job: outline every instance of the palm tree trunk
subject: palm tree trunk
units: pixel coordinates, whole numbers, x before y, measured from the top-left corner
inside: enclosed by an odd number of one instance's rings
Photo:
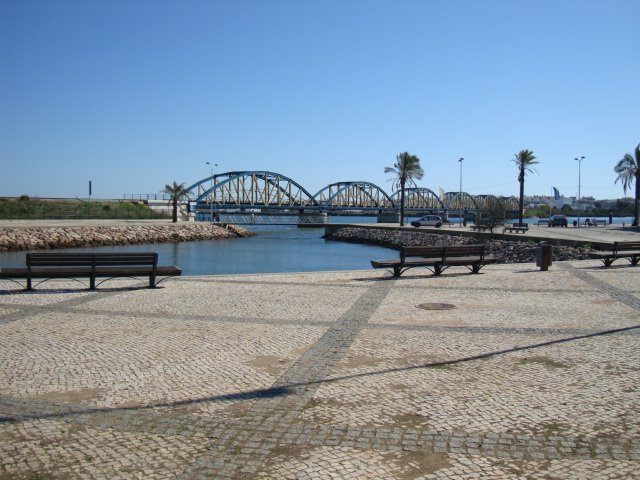
[[[519,222],[520,226],[523,222],[524,197],[524,178],[525,174],[524,172],[524,168],[521,168],[521,170],[519,178],[520,185],[519,200],[519,210],[518,214]]]
[[[634,220],[632,226],[639,226],[640,202],[640,166],[636,167],[635,187],[635,191],[634,214]]]
[[[172,219],[173,223],[177,223],[178,204],[177,198],[176,200],[175,198],[173,202],[173,206]]]
[[[401,196],[400,223],[400,227],[404,226],[404,217],[405,197],[405,182],[401,181]]]

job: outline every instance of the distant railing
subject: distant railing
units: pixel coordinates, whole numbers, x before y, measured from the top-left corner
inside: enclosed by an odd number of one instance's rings
[[[214,222],[228,223],[242,225],[314,225],[327,224],[328,220],[326,215],[317,214],[315,215],[275,215],[253,214],[223,214],[214,216]],[[211,221],[211,215],[202,213],[198,213],[195,217],[195,221]]]
[[[158,200],[169,201],[170,197],[168,195],[161,193],[149,193],[145,194],[124,194],[122,199],[129,200],[141,200],[145,201],[152,200]]]

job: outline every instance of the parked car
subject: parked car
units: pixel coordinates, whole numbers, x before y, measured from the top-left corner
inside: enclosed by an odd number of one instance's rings
[[[426,226],[433,226],[437,228],[441,226],[443,222],[441,216],[431,215],[427,215],[422,217],[417,220],[411,222],[411,225],[415,227]]]
[[[568,222],[567,218],[563,215],[552,215],[549,219],[549,227],[553,227],[557,226],[562,227],[566,227],[568,226]]]

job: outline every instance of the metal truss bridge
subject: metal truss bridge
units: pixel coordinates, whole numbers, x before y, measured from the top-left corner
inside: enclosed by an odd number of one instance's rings
[[[267,171],[232,171],[207,177],[188,187],[190,203],[195,204],[196,219],[209,219],[213,215],[251,215],[252,221],[242,223],[259,223],[258,216],[299,215],[301,223],[317,223],[317,216],[321,214],[358,213],[362,215],[375,215],[397,213],[400,207],[400,191],[389,195],[375,184],[364,181],[347,181],[330,184],[313,195],[297,182],[281,174]],[[437,213],[457,216],[470,215],[499,206],[508,211],[518,211],[518,199],[514,197],[498,197],[491,195],[470,195],[464,192],[447,192],[440,196],[428,188],[405,188],[405,211],[407,215],[416,216],[431,213]],[[308,222],[304,221],[305,216],[309,218]]]

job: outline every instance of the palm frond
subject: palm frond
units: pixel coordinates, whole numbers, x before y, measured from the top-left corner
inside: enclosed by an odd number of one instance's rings
[[[627,153],[614,167],[614,172],[618,175],[615,181],[616,184],[619,180],[622,184],[624,193],[629,189],[635,180],[638,173],[638,163],[631,154]],[[636,156],[640,161],[640,152],[638,146],[636,149]]]
[[[385,173],[390,173],[394,174],[393,183],[395,190],[401,190],[400,221],[400,225],[404,225],[404,206],[405,198],[404,194],[407,183],[411,185],[415,184],[413,179],[422,179],[424,172],[420,165],[420,161],[418,157],[407,152],[404,152],[396,156],[396,161],[393,167],[385,167]]]
[[[537,173],[531,166],[539,163],[536,159],[534,152],[526,149],[516,153],[513,159],[512,159],[522,173],[526,172]]]

